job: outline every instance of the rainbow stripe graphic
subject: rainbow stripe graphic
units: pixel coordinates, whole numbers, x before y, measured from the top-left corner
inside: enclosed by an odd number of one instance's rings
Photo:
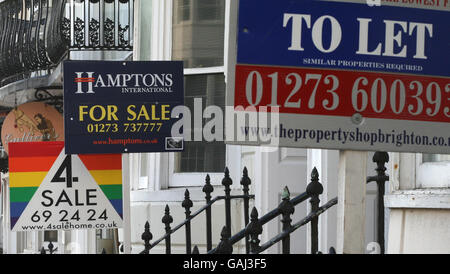
[[[88,154],[84,155],[78,155],[97,183],[121,218],[123,218],[122,195],[122,158],[121,154]]]
[[[43,181],[59,155],[64,148],[64,142],[24,142],[22,143],[10,143],[9,146],[10,206],[10,213],[11,227],[12,229],[25,209]],[[123,218],[122,197],[122,159],[121,154],[91,154],[87,155],[77,155],[81,160],[121,218]]]

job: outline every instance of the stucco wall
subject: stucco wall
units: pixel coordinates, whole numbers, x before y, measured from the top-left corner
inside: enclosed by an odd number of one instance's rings
[[[429,253],[450,253],[450,209],[391,209],[390,214],[390,225],[388,247],[388,254],[394,254]]]

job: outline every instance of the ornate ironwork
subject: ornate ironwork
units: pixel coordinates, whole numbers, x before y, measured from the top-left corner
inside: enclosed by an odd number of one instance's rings
[[[70,40],[70,20],[65,17],[63,17],[61,27],[62,36],[65,42],[66,41],[68,44]]]
[[[37,73],[41,76],[47,74],[59,64],[70,50],[111,50],[132,51],[132,40],[133,4],[135,0],[107,0],[103,1],[93,0],[86,1],[48,0],[7,0],[0,3],[0,87],[13,82],[32,77]]]
[[[107,18],[104,24],[104,46],[107,47],[113,47],[114,45],[114,35],[115,23],[109,18]]]
[[[89,42],[91,46],[95,47],[99,47],[100,45],[100,39],[99,35],[100,27],[100,22],[98,21],[94,18],[92,18],[89,25]]]
[[[54,107],[59,111],[57,112],[63,113],[63,96],[59,96],[51,94],[48,90],[51,89],[58,89],[58,87],[51,87],[47,88],[42,88],[36,89],[35,93],[35,97],[36,101],[43,102]],[[60,90],[63,87],[59,87]]]
[[[70,20],[64,17],[64,13],[66,8],[66,4],[67,0],[52,0],[52,7],[50,13],[51,13],[48,33],[47,40],[47,54],[50,60],[52,65],[59,63],[67,51],[69,46],[70,38]]]
[[[129,46],[129,41],[125,39],[125,34],[129,29],[130,26],[128,25],[124,27],[121,26],[123,25],[119,25],[119,46],[125,48]]]
[[[75,39],[74,46],[80,48],[81,48],[85,46],[85,35],[84,31],[85,27],[84,22],[81,18],[77,17],[74,23],[74,41]]]

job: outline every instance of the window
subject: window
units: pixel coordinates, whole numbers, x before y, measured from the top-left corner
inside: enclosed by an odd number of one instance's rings
[[[176,7],[175,14],[176,12],[177,23],[179,23],[185,21],[189,21],[191,17],[190,18],[191,12],[190,10],[191,6],[191,0],[177,0],[176,3]]]
[[[420,163],[417,170],[416,187],[421,188],[450,188],[450,155],[436,154],[422,154],[417,157]]]
[[[441,189],[450,187],[450,155],[432,154],[410,153],[393,153],[393,184],[392,190],[406,190]]]
[[[194,22],[188,22],[183,20],[183,13],[177,12],[178,6],[175,5],[173,13],[172,40],[172,60],[183,60],[185,68],[202,68],[224,66],[224,6],[225,0],[215,1],[210,0],[204,1],[195,0],[192,3],[197,11],[202,10],[201,14],[206,13],[209,15],[201,15],[201,17],[209,18],[213,21],[206,24],[201,24]]]
[[[149,187],[149,177],[148,172],[149,174],[149,154],[147,153],[142,153],[138,156],[140,157],[139,162],[140,162],[139,175],[138,189],[148,189]]]
[[[434,154],[423,154],[423,162],[439,162],[450,161],[450,155]]]
[[[185,142],[185,152],[175,154],[175,172],[218,172],[222,171],[225,165],[225,144],[221,142],[208,143],[192,141],[193,142]],[[225,97],[225,82],[223,74],[198,74],[196,75],[189,75],[185,77],[185,104],[193,114],[194,104],[194,100],[198,98],[202,99],[202,105],[203,109],[211,105],[220,106],[224,111]],[[209,121],[203,118],[203,125]],[[191,125],[194,125],[194,116],[192,119]],[[203,130],[201,128],[193,130]]]
[[[226,14],[233,1],[219,0],[175,0],[171,1],[154,1],[151,7],[152,18],[150,31],[143,30],[143,33],[151,33],[151,41],[148,56],[151,60],[171,60],[184,61],[185,104],[192,109],[195,98],[202,98],[202,108],[213,105],[224,108],[225,102],[225,61],[227,57],[225,46],[228,42],[226,32],[229,26]],[[223,142],[186,141],[184,145],[185,151],[178,153],[157,153],[130,155],[131,172],[136,175],[132,181],[133,190],[147,192],[144,199],[160,200],[159,191],[171,188],[182,187],[197,187],[203,185],[207,172],[211,178],[211,183],[220,185],[224,169],[227,165],[231,174],[240,174],[240,146],[228,146]],[[138,51],[148,48],[147,44],[143,44]],[[203,125],[208,124],[208,119],[203,119]],[[141,193],[136,193],[136,197],[140,197]],[[146,43],[147,39],[141,41]]]
[[[197,17],[199,21],[204,21],[209,20],[207,21],[215,20],[219,21],[223,19],[224,9],[224,0],[196,0],[197,4]]]
[[[174,7],[174,13],[172,31],[172,60],[184,60],[185,74],[185,104],[194,114],[194,98],[201,98],[203,109],[211,105],[215,105],[224,108],[225,102],[224,49],[224,10],[225,0],[196,0],[191,2],[197,13],[198,20],[210,20],[215,23],[203,25],[185,21],[178,5]],[[181,173],[206,172],[211,173],[223,171],[225,164],[225,155],[226,147],[224,142],[217,142],[209,143],[197,141],[185,142],[185,151],[174,154],[174,173]],[[203,125],[208,121],[203,119]],[[178,1],[179,4],[186,1]],[[190,123],[194,126],[194,120]]]

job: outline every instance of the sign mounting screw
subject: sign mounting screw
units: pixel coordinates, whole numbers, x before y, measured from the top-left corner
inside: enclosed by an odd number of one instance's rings
[[[354,124],[359,125],[361,125],[364,120],[364,117],[359,113],[355,113],[351,118],[351,120]]]

